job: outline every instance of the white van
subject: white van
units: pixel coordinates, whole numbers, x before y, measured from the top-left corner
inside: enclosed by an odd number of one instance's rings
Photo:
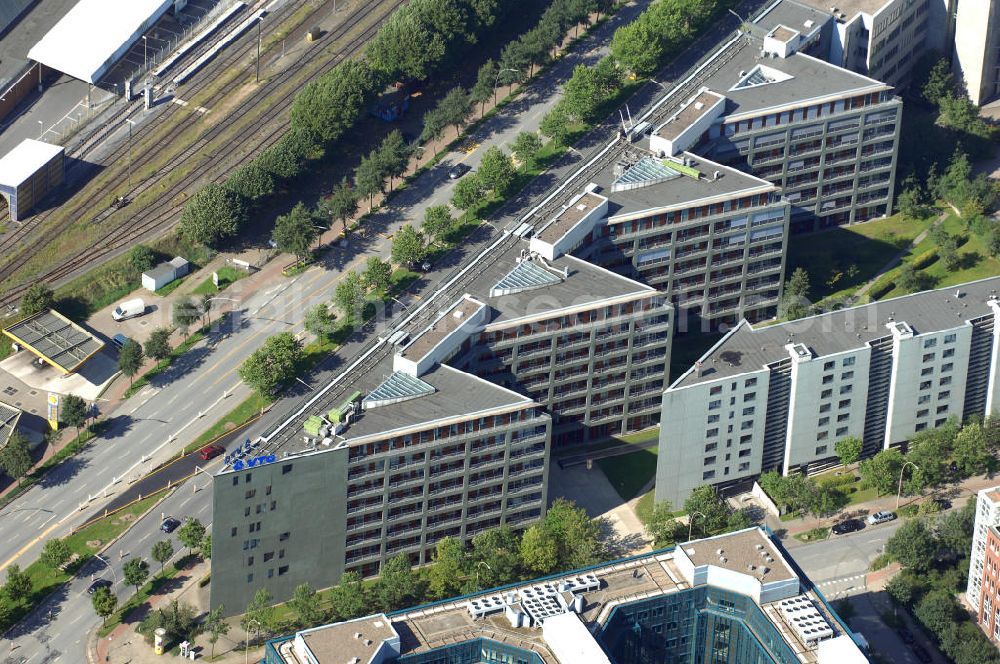
[[[120,321],[143,315],[146,309],[144,301],[140,298],[136,298],[119,304],[112,313],[114,321]]]

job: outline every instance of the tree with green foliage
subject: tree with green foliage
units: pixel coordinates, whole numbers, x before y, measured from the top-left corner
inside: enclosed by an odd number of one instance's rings
[[[390,263],[377,256],[372,256],[367,259],[365,270],[362,277],[364,285],[366,288],[379,294],[385,294],[389,289],[392,283],[392,267]]]
[[[577,65],[571,77],[564,85],[564,100],[570,116],[589,124],[599,120],[598,115],[602,108],[621,88],[622,76],[611,57],[604,57],[595,66]]]
[[[212,537],[210,533],[208,533],[203,537],[200,548],[202,557],[207,560],[212,559]]]
[[[564,146],[568,145],[569,138],[573,130],[573,121],[565,104],[561,101],[554,105],[542,119],[539,130],[543,135],[552,139],[556,144]]]
[[[535,166],[538,155],[543,146],[542,140],[538,133],[534,132],[520,132],[515,138],[512,144],[512,149],[518,160],[524,169],[529,169]]]
[[[934,633],[941,633],[952,627],[958,622],[960,613],[959,608],[952,594],[944,588],[929,591],[914,607],[914,614],[922,624]]]
[[[810,284],[808,273],[801,267],[794,270],[791,276],[785,283],[779,306],[779,315],[788,320],[795,320],[809,314],[811,310],[811,305],[808,299]]]
[[[476,82],[471,89],[469,96],[472,103],[480,105],[481,117],[483,116],[485,109],[485,104],[495,93],[495,85],[499,70],[495,61],[491,58],[485,61],[478,69]]]
[[[656,30],[650,21],[636,20],[620,27],[614,32],[611,42],[610,51],[614,58],[628,70],[640,76],[649,76],[658,70],[664,54],[664,43],[661,33]]]
[[[834,449],[841,463],[845,467],[859,461],[863,448],[863,440],[857,437],[847,437],[835,442]]]
[[[321,142],[328,144],[342,137],[354,127],[379,88],[377,77],[364,59],[346,59],[317,79],[307,84],[295,97],[291,112],[291,123],[294,128],[303,128],[316,134]]]
[[[150,334],[144,345],[144,355],[158,361],[165,359],[170,355],[171,349],[169,341],[171,333],[170,329],[163,327],[156,327]]]
[[[874,456],[861,462],[859,470],[864,484],[875,489],[881,494],[896,493],[899,475],[904,462],[903,454],[897,449],[893,448],[886,450],[882,450]]]
[[[936,240],[938,244],[937,249],[938,257],[947,271],[954,271],[960,266],[960,258],[958,252],[958,243],[956,237],[942,230],[937,236]]]
[[[409,559],[406,554],[402,553],[387,560],[380,570],[379,577],[375,584],[375,593],[383,611],[392,611],[409,605],[417,596],[418,585],[417,578],[412,571]]]
[[[423,235],[408,224],[400,228],[392,239],[391,252],[391,260],[399,266],[408,266],[419,264],[426,254],[426,247]]]
[[[182,212],[178,228],[179,232],[191,241],[210,247],[217,247],[221,241],[235,236],[247,221],[247,209],[243,198],[226,187],[213,183],[209,183],[203,187],[188,200]]]
[[[535,576],[542,576],[550,574],[555,570],[558,563],[558,544],[553,536],[541,525],[535,524],[528,528],[521,536],[520,549],[520,556],[523,566]]]
[[[269,591],[263,587],[256,591],[248,604],[240,622],[240,627],[244,632],[257,635],[270,634],[277,626],[277,617],[275,608],[272,604],[273,598]]]
[[[921,519],[906,520],[885,544],[885,552],[905,567],[921,572],[928,571],[933,564],[936,545],[932,533]]]
[[[65,396],[62,401],[61,407],[60,418],[65,425],[73,427],[77,430],[77,437],[79,438],[81,429],[86,423],[88,419],[89,409],[85,400],[78,396],[70,394]]]
[[[822,519],[832,515],[844,507],[850,501],[847,495],[835,487],[831,486],[818,485],[811,493],[807,502],[806,508],[814,517]]]
[[[120,372],[129,378],[131,387],[135,375],[141,370],[144,359],[142,346],[134,340],[129,339],[119,351],[118,366]]]
[[[165,563],[173,556],[174,550],[172,542],[169,539],[157,541],[151,548],[151,556],[160,566],[160,575],[162,575]]]
[[[282,332],[267,339],[262,347],[253,352],[239,368],[238,373],[241,379],[265,398],[273,398],[277,395],[279,388],[293,378],[302,359],[302,343],[290,332]]]
[[[443,60],[447,51],[447,40],[416,14],[421,8],[419,4],[409,9],[405,5],[394,12],[367,44],[365,54],[372,67],[381,73],[384,80],[421,80],[427,78],[434,68],[435,64]]]
[[[186,640],[192,641],[198,629],[197,614],[192,606],[180,603],[175,599],[151,612],[142,622],[136,630],[151,640],[156,630],[162,628],[165,632],[166,641],[175,643]]]
[[[287,214],[279,215],[276,219],[272,234],[272,238],[280,251],[293,254],[300,260],[304,260],[311,256],[311,250],[312,244],[319,235],[319,230],[315,216],[302,202],[298,202]]]
[[[420,139],[422,142],[429,143],[435,141],[441,137],[447,125],[446,118],[439,108],[433,108],[425,112],[422,119],[422,129]]]
[[[320,598],[316,591],[307,583],[302,583],[295,587],[292,598],[288,602],[289,606],[295,611],[298,618],[298,623],[301,627],[305,628],[317,625],[323,622],[325,615],[320,603]]]
[[[918,179],[911,175],[904,180],[900,194],[897,197],[897,211],[910,219],[919,220],[924,219],[927,215],[927,209],[925,203],[925,196]]]
[[[938,105],[942,98],[953,95],[955,90],[955,81],[949,61],[945,58],[938,59],[928,73],[927,78],[921,89],[923,97],[929,102],[934,105]]]
[[[986,473],[992,467],[993,457],[988,448],[986,435],[981,425],[975,422],[970,422],[961,429],[955,438],[954,449],[954,460],[963,478]]]
[[[149,576],[149,568],[148,564],[144,559],[136,557],[128,559],[123,567],[123,576],[125,583],[134,587],[137,594]]]
[[[957,558],[967,555],[971,549],[971,545],[974,531],[976,503],[976,496],[971,496],[961,508],[949,511],[938,519],[934,528],[935,538],[940,548],[952,554]]]
[[[330,196],[321,203],[322,208],[329,216],[332,221],[339,221],[342,225],[342,230],[346,234],[348,221],[356,214],[358,207],[358,196],[345,177],[333,190]]]
[[[523,40],[512,40],[505,45],[501,51],[498,67],[497,81],[506,85],[523,80],[528,75],[534,61],[528,45]]]
[[[704,485],[693,490],[684,503],[684,510],[691,518],[695,518],[694,525],[694,530],[707,535],[718,533],[726,529],[730,515],[730,510],[723,499],[712,485]],[[694,516],[696,512],[702,514],[700,518]]]
[[[672,504],[666,500],[655,504],[653,509],[646,523],[646,529],[653,541],[653,548],[664,548],[674,544],[686,535],[683,525],[674,517]]]
[[[40,560],[48,567],[54,570],[60,569],[71,557],[71,551],[67,543],[61,539],[56,538],[47,540],[40,555]]]
[[[400,130],[394,129],[382,140],[378,152],[379,160],[385,173],[389,179],[389,186],[391,191],[393,184],[393,178],[402,176],[406,169],[413,151],[411,147],[405,140]]]
[[[214,647],[220,638],[228,634],[230,627],[224,616],[224,605],[220,605],[208,613],[203,623],[203,628],[209,635],[208,640],[210,644],[210,655],[209,660],[214,660]]]
[[[356,571],[351,570],[346,572],[341,576],[339,584],[331,589],[330,594],[331,605],[337,617],[342,620],[347,620],[361,616],[365,612],[368,605],[362,578]]]
[[[550,506],[543,520],[543,527],[554,537],[558,547],[559,557],[559,569],[576,569],[597,563],[600,558],[600,533],[598,524],[590,518],[584,509],[563,498],[558,498]]]
[[[132,247],[129,251],[126,257],[126,262],[130,271],[134,274],[138,275],[149,270],[155,266],[156,262],[156,255],[154,251],[145,245],[140,244]]]
[[[28,440],[19,432],[15,430],[10,436],[6,445],[0,449],[0,467],[10,478],[18,480],[18,486],[31,469],[33,465]]]
[[[434,562],[428,572],[428,590],[431,596],[436,599],[442,599],[454,596],[460,592],[462,579],[466,574],[466,564],[467,560],[464,546],[460,540],[446,536],[438,541],[435,548]]]
[[[491,146],[483,155],[477,173],[479,179],[487,189],[491,191],[494,195],[504,199],[508,193],[516,178],[516,171],[509,155],[497,146]]]
[[[99,587],[93,594],[91,598],[93,608],[96,614],[102,618],[102,626],[106,625],[106,620],[115,610],[117,606],[117,597],[112,593],[108,587]]]
[[[461,127],[468,118],[472,111],[472,102],[467,92],[461,86],[455,86],[441,99],[436,108],[441,114],[441,118],[445,125],[449,125],[455,128],[457,138],[461,132]]]
[[[921,290],[926,278],[922,271],[917,270],[911,262],[903,262],[895,280],[896,285],[905,293],[912,293]]]
[[[263,170],[270,174],[277,180],[289,181],[303,172],[308,161],[318,159],[323,155],[323,151],[319,144],[319,137],[310,129],[293,126],[278,142],[258,155],[255,160]]]
[[[479,590],[509,583],[519,578],[521,565],[520,550],[520,542],[516,534],[507,525],[502,527],[489,529],[478,534],[473,538],[470,571],[476,579]]]
[[[186,338],[190,326],[201,319],[199,307],[192,300],[189,296],[183,296],[173,303],[172,319],[174,324],[182,333]]]
[[[447,205],[439,205],[426,208],[423,223],[421,227],[422,231],[438,242],[444,242],[446,239],[455,229],[456,221],[452,215],[450,209]]]
[[[463,210],[469,210],[475,206],[483,202],[484,198],[489,190],[481,178],[479,172],[468,174],[464,179],[458,181],[454,187],[452,193],[451,204],[457,208]]]
[[[4,595],[12,602],[19,602],[29,597],[32,591],[32,582],[30,577],[26,572],[22,571],[18,564],[12,563],[7,570],[7,577],[2,590]]]
[[[371,151],[368,156],[362,157],[354,173],[355,189],[356,195],[368,198],[368,212],[372,210],[374,196],[383,191],[386,177],[385,170],[376,151]]]
[[[226,180],[225,186],[248,201],[256,201],[272,195],[276,189],[276,185],[274,175],[263,167],[259,161],[254,159],[236,169]]]
[[[54,303],[54,293],[47,283],[35,283],[28,287],[22,297],[20,305],[20,313],[26,316],[30,316],[52,308]]]
[[[336,328],[335,323],[336,318],[329,309],[327,303],[320,303],[306,310],[304,318],[304,326],[307,331],[315,335],[317,339],[324,341],[328,341],[332,336]]]
[[[335,288],[334,302],[347,321],[354,322],[360,320],[365,300],[365,288],[363,279],[355,270],[348,271]]]

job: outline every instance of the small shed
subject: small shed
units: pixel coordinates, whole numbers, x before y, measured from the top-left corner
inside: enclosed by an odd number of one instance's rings
[[[0,192],[8,202],[11,220],[19,221],[49,193],[61,185],[64,179],[64,147],[32,139],[25,139],[0,159]]]
[[[20,409],[0,401],[0,451],[6,446],[17,427],[22,412]]]
[[[170,261],[162,263],[148,271],[143,273],[141,279],[142,286],[153,293],[179,278],[187,275],[190,271],[190,263],[185,259],[181,257],[176,257]]]

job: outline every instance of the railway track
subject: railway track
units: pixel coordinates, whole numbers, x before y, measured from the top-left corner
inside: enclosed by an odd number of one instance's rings
[[[250,135],[277,122],[279,126],[258,143],[254,152],[220,169],[213,161],[193,169],[159,195],[160,205],[153,203],[124,223],[106,231],[99,231],[90,245],[69,257],[63,263],[32,280],[56,284],[89,268],[91,263],[130,246],[139,240],[165,228],[173,223],[181,206],[171,202],[211,171],[212,180],[221,180],[247,160],[277,142],[288,122],[282,116],[288,109],[301,86],[321,75],[331,67],[357,51],[371,37],[381,24],[405,0],[393,0],[366,6],[325,36],[325,41],[342,39],[361,23],[374,17],[372,24],[332,54],[322,47],[309,51],[298,62],[298,67],[323,59],[313,73],[307,76],[273,79],[256,90],[222,121],[209,128],[191,145],[171,158],[152,175],[128,189],[127,174],[120,174],[101,190],[74,204],[73,209],[86,214],[85,210],[109,201],[119,191],[128,190],[127,197],[132,200],[160,184],[161,177],[203,150],[209,149],[219,136],[252,115],[262,101],[269,100],[266,112],[252,120]],[[241,39],[231,53],[210,63],[209,67],[226,69],[237,63],[256,48],[255,40]],[[19,255],[0,268],[0,279],[7,278],[30,261],[31,251],[22,251]],[[212,83],[212,77],[200,76],[189,85],[179,86],[178,91],[192,98]],[[13,304],[29,285],[21,284],[8,289],[0,298],[0,304]],[[186,124],[176,122],[166,136],[157,138],[157,143],[167,145],[189,128]],[[145,151],[133,146],[133,151],[144,156],[132,166],[133,172],[147,166],[156,155],[153,150]],[[38,234],[33,244],[37,246],[59,235],[61,228],[55,227]],[[150,121],[155,126],[166,122],[178,112],[179,107],[167,109]],[[128,144],[119,146],[108,158],[109,164],[127,158]],[[141,102],[121,112],[119,124],[141,109]],[[325,2],[301,23],[305,24],[329,10]],[[105,220],[116,214],[129,213],[129,207],[106,216]],[[252,72],[252,66],[246,65],[243,73]],[[4,250],[4,244],[0,244],[0,255]]]

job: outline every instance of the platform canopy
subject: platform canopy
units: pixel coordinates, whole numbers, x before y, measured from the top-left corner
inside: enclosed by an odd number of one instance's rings
[[[25,139],[0,159],[0,186],[15,189],[44,167],[54,158],[64,152],[64,147],[32,139]]]
[[[21,410],[4,402],[0,402],[0,449],[6,446],[11,436],[15,430],[21,415]]]
[[[78,79],[95,84],[142,34],[173,4],[173,0],[81,0],[37,43],[28,51],[28,58]]]
[[[47,310],[24,319],[3,330],[4,334],[20,345],[65,374],[72,373],[104,347],[104,343],[93,335],[55,311]]]

